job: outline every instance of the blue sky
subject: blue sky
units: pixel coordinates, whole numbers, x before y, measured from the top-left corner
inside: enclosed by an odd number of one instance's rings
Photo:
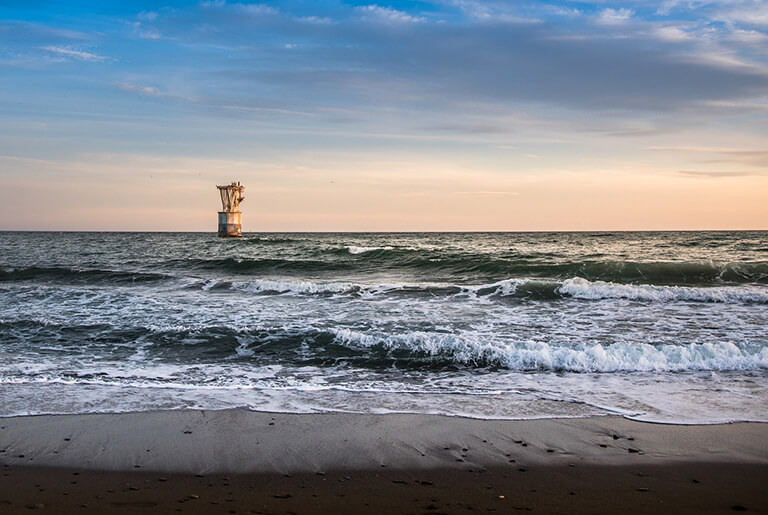
[[[245,230],[515,230],[768,228],[768,5],[766,1],[482,2],[471,0],[372,3],[328,1],[246,2],[56,2],[21,0],[0,3],[0,229],[173,230],[214,230],[218,198],[214,185],[240,179],[248,189],[243,209]]]

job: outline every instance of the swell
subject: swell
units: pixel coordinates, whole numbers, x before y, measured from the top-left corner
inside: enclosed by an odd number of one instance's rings
[[[586,301],[619,299],[654,303],[687,302],[736,304],[768,304],[768,288],[761,285],[738,285],[694,287],[688,286],[638,285],[589,280],[579,277],[560,281],[543,279],[507,279],[493,283],[476,285],[456,284],[376,284],[370,285],[347,282],[294,281],[287,279],[256,279],[249,281],[197,281],[188,285],[188,289],[198,289],[216,294],[225,293],[236,293],[248,295],[342,296],[368,300],[400,298],[427,299],[453,299],[459,301],[471,301],[562,300],[572,299]]]
[[[179,259],[167,261],[162,265],[181,271],[211,271],[238,274],[255,274],[282,273],[288,275],[302,273],[351,270],[350,264],[340,261],[312,259],[248,258],[228,257],[227,258],[205,259]]]
[[[557,262],[551,257],[545,261],[529,258],[504,259],[483,254],[473,255],[444,255],[440,252],[393,251],[385,249],[369,250],[354,249],[356,253],[315,259],[258,258],[176,259],[158,263],[157,272],[123,270],[91,269],[72,267],[13,267],[0,269],[0,282],[25,281],[91,283],[153,283],[188,275],[285,276],[327,274],[365,274],[382,272],[405,273],[409,276],[470,278],[487,280],[489,284],[504,278],[524,278],[555,282],[578,278],[590,281],[632,285],[650,285],[691,287],[755,285],[768,285],[768,262],[729,263],[695,262],[575,261]]]
[[[237,258],[172,260],[164,264],[176,270],[201,270],[242,275],[278,273],[288,275],[319,272],[375,273],[380,271],[436,275],[471,276],[489,279],[511,277],[535,277],[557,279],[580,277],[593,281],[668,285],[768,284],[768,262],[721,262],[707,261],[685,262],[650,262],[585,259],[574,261],[556,255],[534,254],[528,256],[516,254],[454,253],[435,250],[401,249],[350,246],[339,249],[308,251],[296,258]]]
[[[165,274],[148,272],[69,268],[65,267],[32,267],[21,267],[0,269],[0,282],[30,281],[53,282],[58,281],[80,283],[150,283],[163,281],[173,278]]]
[[[53,376],[74,381],[100,378],[149,378],[159,383],[177,381],[180,375],[203,386],[220,379],[224,367],[232,374],[246,374],[260,367],[307,367],[372,370],[387,373],[397,370],[440,371],[468,369],[504,369],[524,372],[535,371],[599,372],[760,370],[768,368],[768,348],[756,342],[712,342],[681,345],[622,342],[562,344],[555,341],[517,340],[472,332],[445,333],[428,329],[387,334],[343,328],[293,328],[281,327],[250,329],[221,326],[179,327],[123,327],[85,326],[77,328],[44,324],[48,333],[59,332],[57,339],[33,351],[13,350],[15,358],[0,365],[0,381],[20,382]],[[0,324],[0,336],[12,331],[19,337],[39,323],[25,321]],[[98,342],[110,342],[107,347]]]

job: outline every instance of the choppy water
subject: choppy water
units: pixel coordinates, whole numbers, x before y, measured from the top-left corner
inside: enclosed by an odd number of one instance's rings
[[[0,415],[248,406],[260,410],[289,411],[416,412],[502,418],[575,417],[616,412],[640,419],[689,423],[768,419],[768,232],[684,232],[680,233],[568,233],[254,234],[241,239],[220,239],[209,233],[0,233]]]

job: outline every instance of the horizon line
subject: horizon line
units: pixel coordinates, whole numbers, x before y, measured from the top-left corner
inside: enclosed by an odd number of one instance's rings
[[[768,232],[768,228],[761,229],[560,229],[546,230],[540,229],[528,230],[390,230],[285,230],[243,231],[243,236],[257,234],[399,234],[450,233],[458,234],[491,233],[505,234],[518,233],[652,233],[665,232],[669,233],[680,232]],[[197,234],[208,234],[217,235],[217,230],[112,230],[72,229],[61,230],[57,229],[0,229],[0,233],[121,233],[174,234],[182,233]]]

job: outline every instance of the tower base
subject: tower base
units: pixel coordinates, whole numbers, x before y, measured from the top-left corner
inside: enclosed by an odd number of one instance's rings
[[[241,216],[242,214],[239,210],[234,212],[218,212],[218,237],[242,237],[241,228]]]

